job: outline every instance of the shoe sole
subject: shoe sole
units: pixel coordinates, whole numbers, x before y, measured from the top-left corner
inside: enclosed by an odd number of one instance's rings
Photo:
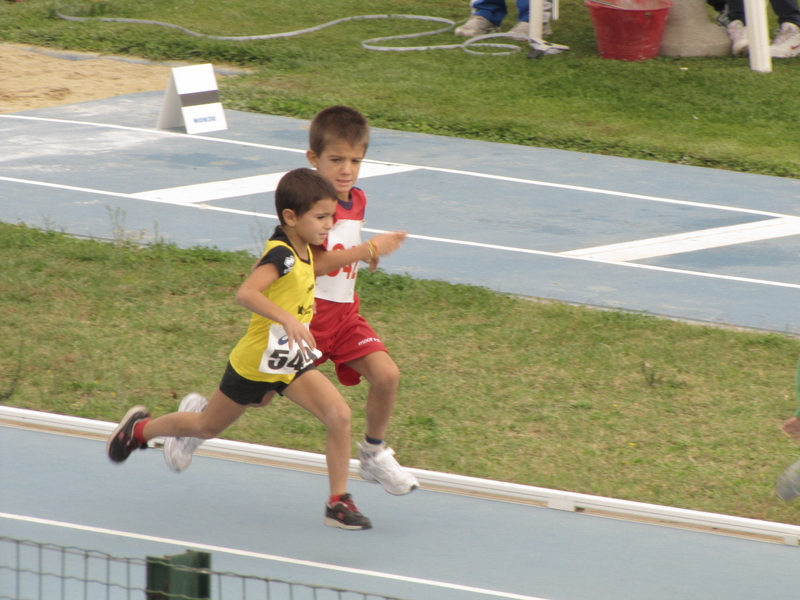
[[[180,466],[172,462],[168,457],[172,455],[172,447],[175,443],[176,438],[170,437],[165,441],[163,449],[165,462],[170,470],[176,473],[184,472],[192,463],[191,456],[187,465],[181,468]],[[190,405],[197,403],[199,398],[206,399],[198,394],[190,394],[182,399],[178,409],[179,412],[203,412],[201,411],[191,410]],[[206,401],[202,408],[207,407],[208,402]]]
[[[363,525],[348,525],[341,522],[335,519],[327,517],[324,517],[324,523],[326,526],[340,528],[340,529],[353,531],[358,530],[367,530],[372,528],[371,524],[365,526]]]
[[[198,394],[190,394],[184,397],[179,405],[178,412],[203,412],[201,411],[191,410],[190,405],[198,402],[197,398],[202,398],[206,401],[204,407],[208,405],[207,399]]]
[[[106,453],[113,464],[121,464],[125,459],[121,461],[117,461],[110,457],[110,451],[111,445],[117,436],[126,426],[129,420],[138,412],[142,412],[147,413],[147,408],[142,405],[138,405],[131,408],[122,419],[120,423],[109,437],[107,442]]]
[[[384,489],[384,490],[393,495],[398,496],[406,495],[412,492],[418,488],[418,484],[412,484],[408,489],[404,488],[398,491],[395,491],[387,487],[375,476],[368,471],[361,469],[360,474],[361,478],[366,481],[380,484]]]
[[[165,462],[170,470],[176,473],[180,473],[187,469],[191,464],[191,457],[189,462],[186,466],[182,468],[178,465],[172,462],[169,458],[172,453],[172,447],[175,443],[178,438],[170,437],[165,441],[163,450]]]

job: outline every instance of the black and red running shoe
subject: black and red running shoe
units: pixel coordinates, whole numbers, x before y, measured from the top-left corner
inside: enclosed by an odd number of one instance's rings
[[[324,524],[331,527],[336,527],[348,530],[363,530],[372,528],[370,519],[369,519],[359,512],[350,494],[345,494],[341,496],[340,500],[331,505],[326,503],[326,510],[324,520]]]
[[[134,436],[134,428],[136,424],[150,416],[145,406],[138,405],[130,409],[110,437],[107,443],[107,453],[110,460],[117,463],[124,462],[134,450],[147,448],[147,444],[143,444],[136,440]]]

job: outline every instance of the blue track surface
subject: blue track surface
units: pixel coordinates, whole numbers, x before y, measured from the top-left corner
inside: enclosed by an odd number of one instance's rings
[[[178,554],[190,547],[212,546],[213,569],[363,591],[413,600],[460,600],[502,598],[511,595],[552,600],[708,600],[797,599],[795,574],[800,560],[800,548],[423,490],[401,497],[390,496],[377,485],[356,480],[350,486],[363,511],[374,521],[374,529],[363,532],[347,532],[322,526],[322,512],[327,486],[326,476],[197,456],[190,469],[179,475],[168,472],[159,449],[135,453],[123,466],[108,464],[104,442],[0,427],[0,513],[0,532],[6,536],[105,551],[117,556],[139,557]],[[33,523],[9,517],[15,515],[57,521],[61,525]],[[103,528],[111,531],[97,532],[85,528]]]

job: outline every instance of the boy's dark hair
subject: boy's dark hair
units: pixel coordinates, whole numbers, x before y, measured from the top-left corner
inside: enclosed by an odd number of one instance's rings
[[[281,178],[275,192],[275,206],[281,225],[286,225],[283,215],[284,209],[291,209],[298,218],[309,211],[317,201],[328,199],[336,200],[338,198],[336,190],[331,182],[310,168],[298,168],[287,173]]]
[[[336,105],[324,109],[317,114],[312,121],[309,132],[309,147],[317,156],[321,155],[327,145],[334,140],[347,142],[353,146],[362,145],[367,149],[370,134],[368,122],[360,112],[348,106]]]

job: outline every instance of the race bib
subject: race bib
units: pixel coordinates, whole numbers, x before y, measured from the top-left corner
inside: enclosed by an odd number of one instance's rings
[[[316,282],[315,297],[334,302],[346,303],[354,301],[355,285],[359,263],[357,261],[317,278]],[[337,222],[329,232],[326,250],[333,251],[348,249],[361,243],[361,231],[364,221],[342,220]]]
[[[273,374],[293,374],[313,364],[314,360],[321,358],[322,354],[319,350],[309,348],[304,341],[301,348],[296,342],[290,351],[288,337],[282,325],[274,323],[270,326],[268,345],[262,356],[258,371]]]

